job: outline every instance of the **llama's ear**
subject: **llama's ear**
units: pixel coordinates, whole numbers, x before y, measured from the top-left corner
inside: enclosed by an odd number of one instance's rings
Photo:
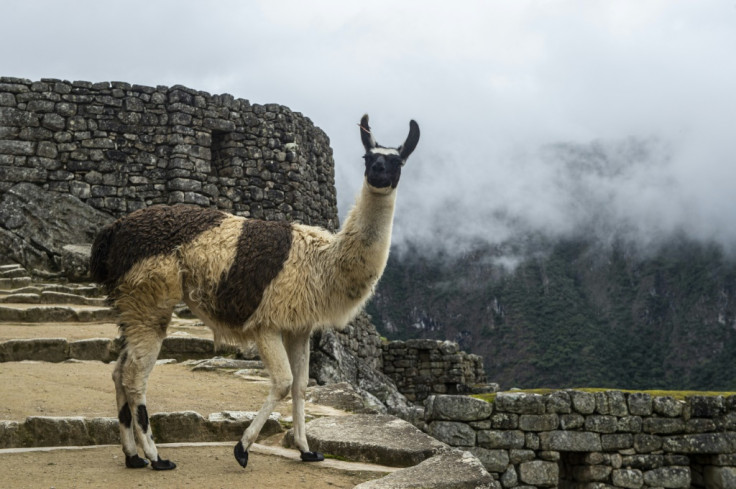
[[[412,119],[410,122],[410,131],[408,136],[405,142],[398,148],[401,157],[404,161],[409,157],[416,147],[418,143],[420,135],[419,125]]]
[[[371,132],[369,124],[369,118],[368,114],[364,114],[359,124],[361,137],[362,142],[367,153],[378,145],[377,144]]]

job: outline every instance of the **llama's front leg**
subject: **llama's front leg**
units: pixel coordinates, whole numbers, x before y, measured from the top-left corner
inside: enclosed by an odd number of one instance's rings
[[[248,449],[256,439],[266,421],[278,402],[288,395],[292,382],[292,377],[286,352],[280,331],[266,330],[259,332],[256,336],[256,341],[261,359],[270,375],[271,383],[269,394],[266,400],[234,449],[234,455],[239,464],[245,468],[248,462]]]
[[[312,462],[325,460],[323,454],[310,451],[306,437],[304,404],[309,375],[310,341],[310,333],[305,331],[300,333],[284,333],[284,339],[293,377],[292,392],[292,414],[294,426],[294,440],[296,447],[301,451],[301,460]]]

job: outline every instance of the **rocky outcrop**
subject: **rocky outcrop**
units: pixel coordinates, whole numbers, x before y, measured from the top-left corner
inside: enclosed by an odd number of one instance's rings
[[[91,244],[98,231],[106,224],[112,221],[112,217],[85,204],[76,197],[43,190],[37,185],[30,183],[17,183],[0,197],[0,261],[11,261],[22,264],[29,270],[59,271],[62,267],[63,248],[68,245]],[[75,277],[86,273],[86,267],[71,274]]]
[[[359,484],[355,489],[500,489],[500,484],[486,471],[478,460],[468,452],[457,450],[449,450],[432,457],[415,466],[397,471],[383,478]]]
[[[306,426],[307,440],[311,449],[345,458],[354,461],[368,462],[397,467],[406,467],[416,465],[444,449],[446,445],[427,435],[409,423],[394,416],[357,414],[349,416],[334,416],[319,418],[309,422]]]

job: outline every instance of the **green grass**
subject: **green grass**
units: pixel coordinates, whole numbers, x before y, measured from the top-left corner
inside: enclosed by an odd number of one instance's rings
[[[654,397],[657,396],[669,396],[677,400],[684,400],[688,397],[693,396],[729,396],[736,395],[736,392],[730,391],[721,392],[719,391],[700,391],[684,390],[680,391],[668,390],[636,390],[586,387],[584,388],[560,389],[543,388],[537,389],[525,389],[510,391],[507,392],[519,392],[546,395],[561,390],[574,390],[592,393],[609,391],[614,390],[629,393],[647,393]],[[490,393],[488,394],[482,394],[472,395],[472,397],[494,403],[497,393]]]

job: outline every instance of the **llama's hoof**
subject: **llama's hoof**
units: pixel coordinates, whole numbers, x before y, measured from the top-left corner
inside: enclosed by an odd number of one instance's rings
[[[307,462],[317,462],[324,461],[324,455],[319,452],[315,452],[307,451],[309,452],[301,451],[301,460]]]
[[[176,464],[168,460],[161,459],[160,455],[156,461],[151,462],[151,465],[154,470],[171,470],[176,468]]]
[[[234,448],[234,455],[238,463],[244,468],[247,467],[249,454],[243,447],[242,441],[239,441]]]
[[[135,469],[139,468],[143,468],[147,466],[149,462],[145,459],[142,458],[136,454],[132,456],[125,455],[125,464],[127,468],[131,468]]]

